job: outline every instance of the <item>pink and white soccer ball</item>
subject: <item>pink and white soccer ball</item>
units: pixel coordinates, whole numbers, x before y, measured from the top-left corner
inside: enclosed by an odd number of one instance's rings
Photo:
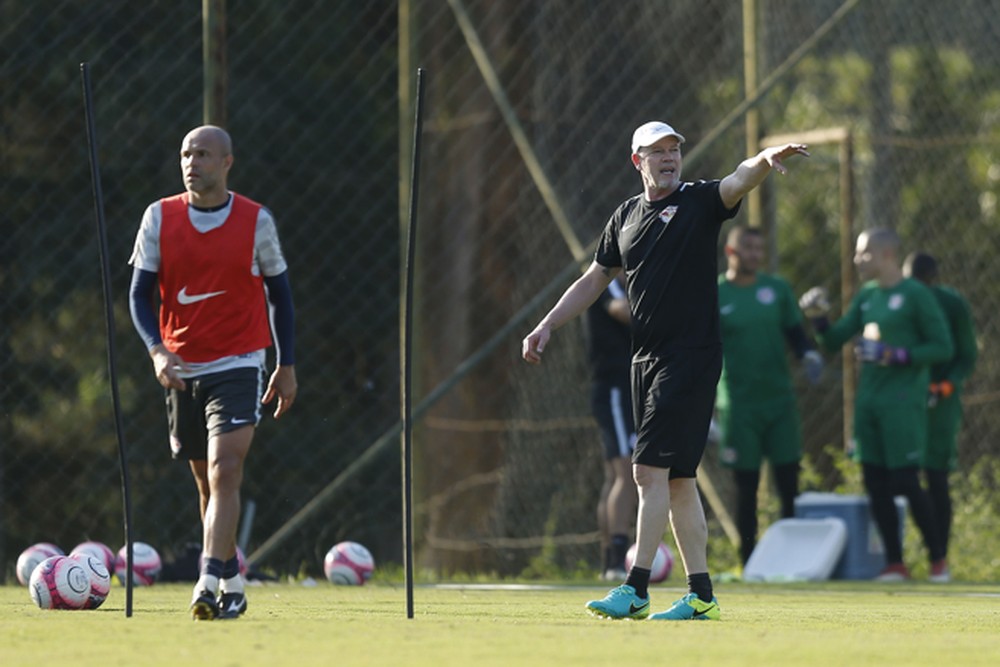
[[[674,556],[670,548],[661,541],[654,556],[654,560],[651,568],[650,583],[659,583],[664,581],[670,576],[674,563]],[[625,561],[626,569],[630,569],[634,561],[637,545],[633,544],[627,552]]]
[[[95,609],[101,606],[109,594],[111,583],[111,575],[101,559],[85,552],[73,552],[68,557],[80,563],[90,579],[90,589],[88,598],[83,607],[85,609]]]
[[[61,555],[48,557],[36,567],[29,580],[29,591],[32,599],[40,609],[82,609],[88,601],[91,588],[91,580],[84,568],[76,559]]]
[[[355,542],[345,541],[337,544],[329,550],[324,559],[324,571],[326,576],[331,583],[339,585],[362,585],[370,578],[374,568],[374,559],[367,548]]]
[[[20,584],[25,586],[29,585],[30,578],[35,568],[42,562],[48,558],[58,555],[64,555],[64,551],[54,544],[45,542],[40,542],[28,547],[19,555],[16,565],[16,575]]]
[[[154,584],[162,568],[161,557],[153,547],[146,543],[135,541],[133,545],[133,585],[148,586]],[[125,584],[127,566],[126,559],[127,544],[118,551],[115,563],[115,575],[121,583]]]
[[[109,573],[114,570],[116,557],[115,552],[108,546],[102,542],[94,541],[85,541],[75,546],[71,551],[69,555],[86,554],[91,555],[98,559],[102,562]]]

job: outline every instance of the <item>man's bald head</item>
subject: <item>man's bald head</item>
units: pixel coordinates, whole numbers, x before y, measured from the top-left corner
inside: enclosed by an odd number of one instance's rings
[[[893,230],[886,228],[874,228],[874,229],[863,231],[861,236],[867,238],[868,246],[869,250],[876,251],[890,251],[897,256],[900,248],[900,241],[898,236]]]
[[[186,144],[193,140],[197,139],[214,144],[218,147],[220,156],[227,156],[232,154],[232,141],[228,132],[220,127],[213,125],[203,125],[193,129],[186,135],[182,144]]]
[[[863,280],[876,279],[885,286],[893,285],[902,277],[898,261],[900,242],[898,235],[892,230],[885,228],[874,228],[861,233],[858,237],[854,261],[860,276]]]
[[[223,204],[229,199],[227,184],[228,173],[233,162],[231,138],[227,132],[221,128],[213,125],[205,125],[196,128],[187,133],[183,140],[180,152],[180,164],[185,187],[190,195],[192,204],[202,207],[211,207]]]

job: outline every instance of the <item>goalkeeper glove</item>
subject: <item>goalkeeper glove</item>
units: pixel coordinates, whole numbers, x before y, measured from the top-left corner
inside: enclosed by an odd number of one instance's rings
[[[803,356],[802,361],[806,376],[810,384],[815,385],[820,381],[824,368],[824,363],[822,355],[817,350],[809,350]]]
[[[855,349],[855,353],[858,359],[864,362],[875,363],[885,366],[892,365],[907,365],[910,361],[909,351],[902,347],[893,347],[876,340],[861,338]]]
[[[814,330],[819,333],[825,332],[830,326],[828,318],[830,307],[829,301],[826,289],[822,287],[813,287],[803,294],[799,301],[799,306],[806,316],[812,323]]]
[[[813,287],[803,294],[799,301],[799,305],[805,315],[811,319],[828,316],[830,306],[827,292],[825,288],[821,287]]]
[[[928,406],[933,407],[937,405],[940,400],[949,398],[954,392],[954,386],[952,382],[946,380],[938,383],[931,383],[929,388],[928,401]]]

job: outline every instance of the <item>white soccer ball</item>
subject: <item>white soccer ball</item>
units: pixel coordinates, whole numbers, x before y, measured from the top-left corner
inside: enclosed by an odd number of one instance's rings
[[[355,542],[345,541],[337,544],[329,550],[324,559],[324,571],[326,576],[331,583],[339,585],[362,585],[370,578],[374,568],[374,559],[367,548]]]
[[[29,580],[29,591],[32,599],[40,609],[82,609],[88,601],[91,588],[91,580],[84,568],[76,559],[61,555],[48,557],[36,567]]]
[[[162,568],[161,557],[155,549],[148,544],[138,541],[133,543],[133,575],[132,579],[134,585],[148,586],[154,584]],[[127,566],[126,559],[127,544],[119,549],[115,563],[115,575],[121,583],[125,584]]]
[[[42,542],[33,545],[27,548],[19,555],[16,565],[16,575],[18,580],[21,585],[28,586],[32,574],[35,568],[43,561],[53,556],[65,554],[58,546],[50,543]]]
[[[659,583],[664,581],[670,576],[674,563],[674,556],[670,548],[665,544],[661,542],[656,551],[651,569],[650,578],[650,583]],[[633,544],[627,552],[625,561],[626,569],[630,569],[634,562],[635,555],[637,548],[637,544]]]
[[[101,559],[85,552],[70,554],[69,558],[73,559],[80,563],[90,579],[90,589],[88,598],[83,607],[85,609],[95,609],[101,606],[110,592],[111,578],[109,571]]]
[[[94,541],[86,541],[75,546],[71,551],[69,555],[87,554],[93,556],[102,562],[109,573],[114,570],[116,557],[115,552],[108,546],[102,542]]]

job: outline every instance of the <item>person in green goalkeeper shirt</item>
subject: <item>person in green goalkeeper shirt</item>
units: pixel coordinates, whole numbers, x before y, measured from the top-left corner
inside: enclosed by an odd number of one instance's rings
[[[930,382],[928,394],[928,438],[921,462],[928,491],[934,508],[940,540],[947,555],[953,513],[948,479],[949,473],[957,468],[957,437],[962,418],[961,394],[964,382],[974,369],[978,354],[973,320],[968,302],[953,288],[937,284],[938,271],[935,257],[924,253],[911,253],[903,263],[903,276],[914,278],[929,286],[946,316],[955,347],[954,355],[947,361],[933,365],[930,370]]]
[[[889,229],[872,229],[859,234],[854,261],[863,284],[841,319],[831,325],[827,320],[829,302],[823,288],[811,288],[800,300],[801,308],[811,320],[821,344],[829,351],[835,351],[857,335],[855,354],[861,366],[855,403],[854,428],[854,456],[862,464],[863,480],[874,518],[885,548],[887,566],[876,578],[882,581],[901,581],[911,578],[903,559],[898,516],[893,496],[904,495],[929,553],[931,580],[945,580],[949,574],[943,544],[939,536],[930,497],[921,485],[918,470],[927,435],[927,391],[930,365],[947,361],[953,353],[953,342],[943,313],[930,289],[916,280],[904,277],[898,261],[900,239]]]
[[[797,494],[801,454],[801,429],[795,393],[786,351],[786,343],[801,362],[810,383],[818,382],[823,370],[823,359],[802,328],[802,316],[792,289],[783,278],[758,271],[764,259],[764,239],[758,229],[735,225],[728,235],[726,245],[727,271],[719,276],[719,303],[724,359],[716,406],[721,430],[720,461],[732,469],[737,491],[736,517],[742,562],[748,561],[755,547],[758,529],[757,500],[761,466],[765,458],[769,459],[780,502],[782,519],[794,516],[794,500]]]

